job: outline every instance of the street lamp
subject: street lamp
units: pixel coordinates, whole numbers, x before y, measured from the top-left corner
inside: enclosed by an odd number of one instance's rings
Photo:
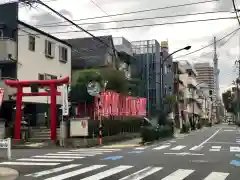
[[[191,46],[186,46],[186,47],[179,49],[175,51],[170,54],[165,58],[163,60],[161,64],[161,67],[162,71],[164,71],[164,64],[168,59],[170,57],[174,54],[181,51],[186,50],[192,49],[191,48]],[[163,86],[164,88],[164,77],[163,72],[161,74],[162,78],[162,94],[164,91]],[[164,111],[163,98],[163,94],[162,97],[162,108]],[[163,55],[161,51],[161,53],[161,58]]]

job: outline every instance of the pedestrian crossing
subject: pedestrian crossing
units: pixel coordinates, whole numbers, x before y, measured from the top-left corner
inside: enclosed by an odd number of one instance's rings
[[[92,148],[87,148],[85,149],[76,149],[65,151],[61,151],[53,153],[49,153],[40,155],[34,155],[30,157],[26,158],[20,158],[15,160],[9,161],[0,162],[0,165],[7,165],[28,166],[54,166],[58,165],[62,163],[71,162],[75,160],[77,160],[84,159],[89,157],[93,157],[97,155],[102,155],[108,153],[120,151],[122,149],[112,149]]]
[[[240,146],[209,146],[210,145],[204,146],[193,146],[179,145],[163,144],[164,145],[157,146],[152,148],[152,150],[156,151],[163,150],[178,151],[182,150],[187,151],[193,151],[208,150],[210,152],[218,152],[222,151],[227,152],[239,152],[240,154]]]
[[[206,180],[211,180],[215,179],[220,180],[224,180],[229,177],[230,173],[226,172],[199,172],[193,169],[177,169],[172,168],[170,169],[162,167],[154,166],[149,166],[140,168],[129,165],[118,165],[110,167],[110,166],[103,164],[88,165],[78,164],[70,164],[68,165],[62,166],[51,169],[46,170],[24,175],[26,177],[33,178],[37,178],[43,180],[61,180],[70,179],[91,180],[101,180],[107,178],[111,179],[126,180],[140,180],[146,178],[152,179],[173,180],[183,180],[187,178],[192,175],[200,175],[201,179]]]

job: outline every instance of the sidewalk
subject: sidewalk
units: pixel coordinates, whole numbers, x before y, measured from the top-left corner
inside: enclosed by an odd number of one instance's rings
[[[140,146],[141,138],[136,138],[134,139],[133,139],[121,142],[117,142],[110,145],[103,146],[103,147],[112,148],[122,148],[131,147],[135,147]]]
[[[0,180],[16,180],[18,178],[19,174],[19,172],[13,169],[4,167],[0,167]]]

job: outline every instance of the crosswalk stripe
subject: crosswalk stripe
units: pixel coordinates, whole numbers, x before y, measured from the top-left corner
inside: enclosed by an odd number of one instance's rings
[[[161,180],[184,180],[184,178],[185,178],[190,175],[190,174],[194,172],[194,170],[186,169],[179,169],[176,171],[164,178]]]
[[[102,152],[100,153],[107,152],[105,153],[110,152],[116,152],[112,150],[91,150],[90,148],[89,152],[92,153],[98,153]],[[87,151],[84,150],[79,149],[75,150],[69,150],[72,152],[82,152],[80,153],[85,152]]]
[[[65,170],[77,167],[81,165],[82,164],[72,164],[68,165],[52,169],[38,172],[30,174],[24,175],[26,176],[30,177],[29,176],[37,178],[38,177],[46,175],[53,173],[59,172]]]
[[[110,169],[96,174],[82,179],[80,180],[100,180],[102,179],[118,173],[122,171],[126,170],[133,167],[134,166],[125,166],[121,165],[123,166],[118,166],[114,168],[112,168]]]
[[[31,157],[38,158],[46,158],[61,159],[82,159],[86,157],[74,156],[59,156],[45,155],[36,155],[38,156],[33,156]]]
[[[140,180],[152,174],[153,174],[158,171],[164,168],[160,167],[148,167],[146,168],[145,168],[141,170],[130,175],[120,179],[121,180]]]
[[[28,161],[43,162],[70,162],[74,160],[75,159],[41,159],[27,158],[23,158],[21,159],[17,159],[17,161]]]
[[[98,169],[107,166],[105,165],[95,165],[91,166],[83,168],[73,171],[63,174],[52,177],[45,179],[46,180],[62,180],[70,178],[84,173]],[[96,179],[98,179],[97,177]]]
[[[187,146],[178,145],[180,146],[177,146],[171,149],[172,150],[180,150],[186,147]]]
[[[240,147],[235,147],[231,146],[230,148],[230,152],[240,152]]]
[[[29,166],[27,165],[32,166],[53,166],[61,164],[59,163],[44,163],[30,162],[1,162],[0,164],[3,165],[21,165],[26,166],[24,165]]]
[[[97,154],[85,154],[79,153],[81,154],[77,153],[61,153],[57,152],[59,153],[49,153],[44,155],[50,155],[63,156],[83,156],[81,157],[90,156],[94,156]]]
[[[170,145],[162,145],[160,146],[152,149],[156,150],[160,150],[170,147]]]
[[[214,172],[211,173],[211,174],[207,176],[204,180],[225,180],[229,174],[229,173]]]
[[[103,154],[101,153],[93,153],[89,152],[91,153],[79,152],[57,152],[56,154],[62,155],[67,154],[75,155],[84,156],[94,156],[99,154]],[[52,153],[47,153],[50,154]]]
[[[189,150],[193,151],[198,150],[200,150],[204,147],[202,146],[194,146]]]

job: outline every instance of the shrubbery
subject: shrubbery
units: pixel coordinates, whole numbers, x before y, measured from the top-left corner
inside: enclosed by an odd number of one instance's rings
[[[161,138],[169,137],[173,136],[173,131],[171,126],[167,125],[163,126],[156,127],[152,126],[148,126],[142,127],[141,133],[142,141],[145,142],[149,142],[160,139]]]

